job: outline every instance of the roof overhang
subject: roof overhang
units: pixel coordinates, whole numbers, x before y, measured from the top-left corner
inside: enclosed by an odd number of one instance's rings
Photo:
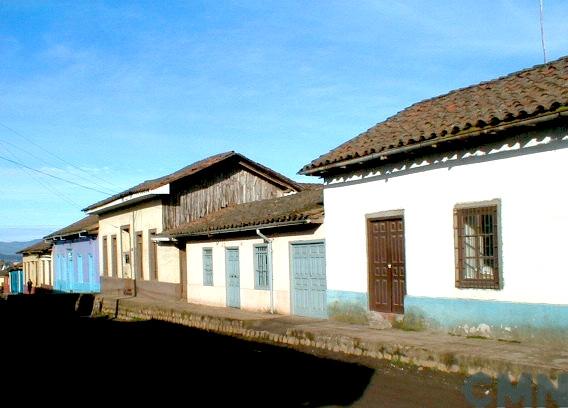
[[[323,222],[319,219],[302,219],[304,220],[299,220],[280,222],[263,224],[259,224],[240,227],[227,228],[223,229],[184,233],[163,235],[160,237],[174,239],[188,237],[204,237],[219,235],[234,233],[269,229],[287,227],[311,224],[320,224]]]
[[[345,169],[350,166],[359,165],[374,160],[385,160],[391,156],[398,155],[423,148],[428,147],[435,147],[439,144],[451,141],[459,140],[486,134],[493,134],[519,127],[533,127],[545,122],[549,122],[558,119],[568,117],[568,111],[562,110],[555,112],[542,115],[535,118],[518,120],[506,123],[501,125],[467,131],[444,137],[440,137],[410,145],[390,149],[360,157],[340,161],[320,166],[310,169],[301,170],[298,174],[310,176],[312,175],[319,176],[323,176],[323,174],[336,169]]]
[[[131,194],[121,198],[115,200],[109,203],[96,207],[86,211],[89,214],[100,214],[106,212],[111,211],[136,204],[140,202],[148,200],[162,196],[170,194],[170,185],[169,183],[162,186],[147,191]]]
[[[51,242],[62,241],[67,240],[75,238],[87,238],[90,236],[96,235],[98,231],[96,230],[81,230],[79,231],[70,232],[68,233],[59,235],[49,236],[44,240],[49,241],[53,241]]]
[[[51,247],[43,249],[37,249],[18,251],[17,253],[22,255],[23,256],[40,255],[49,253],[51,251]]]

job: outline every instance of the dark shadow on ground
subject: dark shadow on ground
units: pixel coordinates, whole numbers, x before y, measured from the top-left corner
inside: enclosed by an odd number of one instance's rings
[[[187,406],[230,404],[234,406],[311,406],[350,405],[362,395],[375,370],[361,365],[342,362],[298,352],[290,349],[246,341],[158,321],[121,322],[102,318],[94,319],[82,317],[89,303],[88,299],[78,301],[78,295],[23,295],[11,297],[0,305],[3,343],[7,352],[3,356],[2,387],[13,390],[18,387],[26,388],[38,395],[50,395],[54,402],[62,399],[87,398],[98,403],[147,403],[158,397],[162,406],[180,404]]]

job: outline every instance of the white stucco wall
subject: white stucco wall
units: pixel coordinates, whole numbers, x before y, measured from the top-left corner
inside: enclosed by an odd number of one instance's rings
[[[180,283],[180,276],[179,251],[173,244],[159,244],[157,249],[158,255],[158,281],[170,283]],[[146,249],[145,251],[146,255],[147,255]]]
[[[241,309],[266,312],[270,311],[270,290],[258,290],[254,288],[254,245],[264,242],[259,238],[250,239],[189,243],[187,245],[188,277],[188,302],[216,306],[226,306],[225,247],[239,247],[240,275],[240,291]],[[271,237],[267,231],[263,232],[273,239],[273,276],[274,288],[273,299],[275,312],[282,314],[290,314],[291,307],[290,300],[290,243],[301,241],[324,240],[324,227],[323,224],[312,233],[294,234]],[[212,248],[213,260],[213,286],[203,286],[203,248]]]
[[[35,254],[30,254],[28,255],[24,255],[23,258],[24,285],[27,285],[27,281],[31,279],[35,288],[38,284],[38,278],[37,274],[38,266],[39,256]]]
[[[53,285],[53,268],[51,264],[52,255],[46,255],[31,254],[23,256],[23,266],[25,283],[27,284],[28,279],[31,279],[34,287],[41,287],[43,284],[48,286]]]
[[[38,269],[38,285],[42,285],[51,286],[53,285],[53,278],[52,255],[42,255],[39,260]]]
[[[451,155],[430,157],[430,164],[410,170],[412,163],[406,163],[405,171],[397,171],[392,167],[377,168],[371,173],[357,175],[353,174],[327,181],[324,193],[325,198],[328,289],[367,293],[367,252],[366,215],[391,210],[404,210],[407,284],[407,295],[419,296],[482,299],[523,302],[567,304],[568,270],[567,232],[568,228],[568,191],[565,186],[565,177],[568,167],[568,132],[564,128],[542,134],[534,133],[526,136],[522,145],[511,140],[511,146],[497,145],[495,150],[475,153],[473,158],[460,159]],[[453,209],[456,204],[492,200],[501,199],[501,253],[503,286],[501,290],[477,289],[459,289],[455,287]],[[532,138],[537,135],[550,136],[540,142]]]
[[[150,279],[150,263],[148,246],[149,240],[149,231],[155,229],[157,233],[161,232],[163,227],[162,206],[160,199],[147,202],[134,206],[100,215],[99,224],[99,258],[101,263],[100,274],[104,274],[102,265],[103,259],[102,253],[103,237],[107,236],[108,244],[107,270],[110,277],[112,260],[111,253],[111,235],[117,235],[117,248],[131,249],[131,266],[135,261],[133,249],[135,242],[135,236],[137,232],[143,232],[143,276],[145,281]],[[157,252],[158,258],[158,280],[164,282],[179,283],[179,252],[174,246],[158,245]],[[121,226],[130,226],[129,238],[124,238],[127,242],[121,239]],[[118,268],[118,277],[124,278],[122,260],[119,253],[117,260]],[[128,234],[122,234],[123,238]]]

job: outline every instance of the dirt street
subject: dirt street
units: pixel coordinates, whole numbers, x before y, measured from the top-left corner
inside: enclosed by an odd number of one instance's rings
[[[337,360],[335,355],[320,352],[304,353],[285,348],[251,342],[157,321],[119,321],[103,318],[92,319],[69,314],[70,302],[61,298],[56,302],[38,298],[0,307],[4,350],[2,378],[2,389],[22,390],[28,398],[53,398],[66,401],[86,398],[98,403],[106,402],[134,404],[158,400],[160,405],[209,406],[229,403],[233,406],[360,406],[386,407],[453,407],[468,406],[462,394],[463,377],[363,359]]]

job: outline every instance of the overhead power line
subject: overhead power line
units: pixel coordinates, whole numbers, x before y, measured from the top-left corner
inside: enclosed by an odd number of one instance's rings
[[[28,175],[36,182],[48,191],[68,203],[74,208],[81,210],[83,208],[79,204],[67,196],[54,186],[48,183],[48,180],[42,180],[38,177],[34,177],[32,171],[26,168],[21,169]],[[3,146],[6,151],[13,157],[15,157],[12,151],[5,146]]]
[[[111,186],[118,187],[113,183],[87,171],[54,153],[51,152],[35,142],[30,138],[26,136],[14,129],[0,122],[0,126],[4,128],[17,135],[46,153],[60,161],[78,170]]]
[[[101,193],[107,196],[109,195],[108,193],[98,189],[81,184],[49,173],[42,171],[26,165],[18,161],[0,155],[0,159],[2,159],[11,163],[18,165],[22,167],[47,176],[79,187],[93,191]]]
[[[0,139],[0,144],[9,145],[29,155],[35,159],[44,163],[49,166],[52,166],[47,161],[31,152],[28,151],[13,143],[6,140]],[[111,195],[117,192],[110,190],[98,183],[94,182],[92,183],[104,189],[106,194]],[[5,146],[4,147],[13,158],[17,157]],[[92,182],[92,180],[87,180],[84,176],[78,175],[80,178],[89,182]]]

